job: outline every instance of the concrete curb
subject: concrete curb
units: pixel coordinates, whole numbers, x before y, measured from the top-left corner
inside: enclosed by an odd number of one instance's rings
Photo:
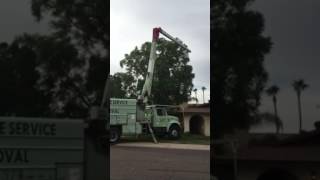
[[[121,147],[138,147],[151,148],[155,148],[172,149],[177,149],[194,150],[199,150],[210,151],[210,147],[209,145],[205,145],[187,144],[183,144],[165,143],[161,143],[157,144],[146,142],[140,142],[136,143],[137,142],[133,143],[123,143],[117,144],[114,146]]]

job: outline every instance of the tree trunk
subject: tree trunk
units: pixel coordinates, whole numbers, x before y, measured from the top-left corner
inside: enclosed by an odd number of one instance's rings
[[[277,101],[276,96],[273,96],[274,111],[274,114],[276,119],[275,123],[276,129],[276,134],[279,134],[280,130],[278,119],[277,106]]]
[[[301,103],[301,93],[298,92],[297,94],[298,102],[298,106],[299,120],[299,133],[303,132],[302,131],[302,118]]]

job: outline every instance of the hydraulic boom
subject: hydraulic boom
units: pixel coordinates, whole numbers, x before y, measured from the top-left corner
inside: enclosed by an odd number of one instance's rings
[[[177,44],[182,48],[183,48],[185,53],[187,54],[191,52],[188,48],[179,38],[175,38],[163,30],[159,27],[153,29],[153,36],[152,41],[150,54],[148,66],[148,69],[144,85],[140,96],[138,100],[142,101],[145,104],[149,104],[149,98],[151,95],[151,90],[153,77],[154,71],[154,67],[156,59],[156,52],[157,42],[159,38],[160,33]]]

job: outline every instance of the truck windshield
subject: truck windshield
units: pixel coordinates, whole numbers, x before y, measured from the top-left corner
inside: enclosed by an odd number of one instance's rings
[[[166,114],[166,110],[164,109],[157,109],[157,115],[160,116],[165,116]]]

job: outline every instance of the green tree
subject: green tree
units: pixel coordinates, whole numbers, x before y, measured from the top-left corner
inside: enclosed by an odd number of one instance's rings
[[[188,65],[189,59],[181,48],[174,43],[161,38],[158,40],[157,51],[157,59],[155,64],[155,68],[153,81],[152,86],[152,94],[151,101],[155,104],[179,104],[183,102],[187,102],[190,98],[193,86],[192,82],[194,75],[192,72],[192,66]],[[132,76],[134,79],[133,83],[129,85],[130,89],[128,96],[133,97],[137,97],[143,86],[144,80],[146,76],[149,57],[151,46],[151,42],[147,42],[142,45],[140,49],[136,47],[130,54],[125,54],[125,58],[122,60],[120,62],[121,67],[125,69],[128,76]],[[137,86],[133,86],[133,84],[137,84]],[[124,86],[128,89],[127,85]]]
[[[260,13],[248,8],[250,4],[254,0],[241,0],[237,1],[231,0],[217,0],[212,4],[211,13],[211,34],[215,35],[211,42],[212,46],[211,53],[213,58],[212,65],[212,80],[213,86],[212,95],[214,102],[214,106],[213,137],[217,138],[228,132],[233,132],[234,129],[249,129],[250,125],[254,122],[257,114],[260,103],[260,96],[264,89],[267,78],[267,73],[263,65],[265,54],[269,53],[272,44],[270,38],[263,35],[264,27],[264,18]]]
[[[131,95],[135,93],[136,89],[136,88],[133,83],[134,81],[134,77],[129,74],[125,73],[115,73],[113,76],[112,74],[110,79],[111,83],[111,97],[114,98],[132,98],[132,96]]]
[[[44,114],[49,111],[48,106],[49,98],[41,93],[36,87],[37,82],[40,76],[40,75],[35,69],[37,65],[36,59],[36,55],[32,48],[14,42],[13,44],[3,43],[0,44],[0,79],[1,83],[0,90],[0,115],[3,116],[40,116]]]
[[[109,31],[108,24],[109,26],[108,9],[107,10],[109,1],[103,0],[67,0],[69,1],[61,0],[31,0],[31,8],[33,16],[39,21],[43,19],[43,17],[49,16],[48,18],[52,26],[51,26],[57,36],[55,37],[69,38],[74,40],[77,44],[87,48],[93,48],[93,50],[96,50],[96,45],[104,48],[99,50],[106,51],[109,47]]]
[[[68,101],[69,112],[86,112],[89,106],[100,104],[106,79],[109,73],[109,67],[108,69],[109,59],[108,53],[109,45],[109,20],[107,12],[108,10],[108,1],[102,0],[94,0],[90,1],[84,0],[72,0],[68,1],[58,0],[32,0],[31,5],[32,14],[39,21],[48,16],[53,32],[50,36],[57,40],[69,41],[78,50],[78,58],[84,61],[81,68],[75,67],[76,70],[71,70],[74,72],[81,72],[79,76],[71,81],[64,81],[66,86],[72,86],[70,93],[79,95],[80,99],[72,95],[72,100]],[[50,75],[51,69],[46,69]]]
[[[107,7],[108,1],[100,0],[94,0],[90,1],[82,0],[72,0],[68,1],[56,0],[31,0],[31,6],[32,14],[39,21],[46,17],[50,21],[52,33],[44,36],[35,34],[24,34],[15,39],[12,44],[2,43],[0,53],[1,79],[3,83],[0,89],[3,98],[0,104],[1,108],[0,114],[30,116],[54,116],[85,117],[90,106],[100,103],[105,81],[109,72],[108,63],[109,35]]]
[[[43,36],[35,34],[33,35],[25,34],[16,38],[13,44],[19,47],[20,46],[27,47],[33,50],[34,55],[35,67],[33,71],[37,72],[39,76],[34,87],[51,100],[46,106],[50,107],[50,113],[46,116],[68,116],[75,117],[84,116],[87,108],[92,104],[91,100],[85,90],[85,83],[83,75],[85,71],[84,67],[85,63],[84,59],[80,58],[78,50],[72,45],[68,39],[58,39],[53,36]]]
[[[301,100],[301,95],[302,91],[304,91],[308,86],[309,88],[309,85],[305,83],[303,79],[297,79],[299,80],[294,80],[292,84],[293,87],[297,95],[298,105],[299,121],[299,131],[301,134],[302,130],[302,117]]]
[[[272,97],[273,104],[274,108],[274,114],[275,120],[274,122],[276,126],[276,133],[279,134],[281,127],[280,125],[283,124],[278,122],[280,120],[278,115],[277,106],[277,95],[279,91],[279,87],[275,85],[273,85],[266,90],[267,95]]]

